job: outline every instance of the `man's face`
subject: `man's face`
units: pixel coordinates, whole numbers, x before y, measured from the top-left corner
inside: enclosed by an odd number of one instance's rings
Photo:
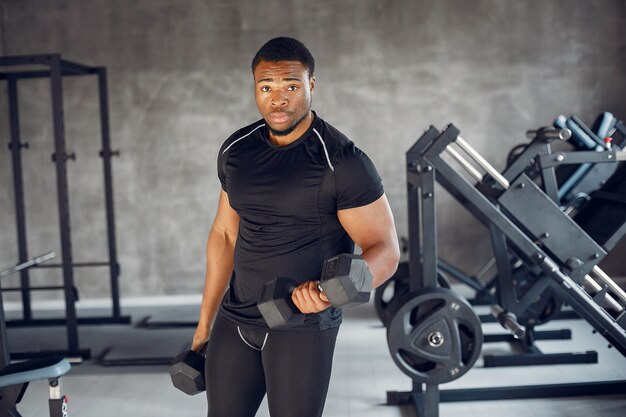
[[[308,75],[308,69],[301,63],[297,61],[280,61],[276,62],[260,61],[254,71],[255,91],[256,103],[260,113],[270,128],[272,133],[277,136],[283,136],[287,135],[296,129],[301,121],[308,115],[311,107],[312,93],[314,89],[315,78]]]

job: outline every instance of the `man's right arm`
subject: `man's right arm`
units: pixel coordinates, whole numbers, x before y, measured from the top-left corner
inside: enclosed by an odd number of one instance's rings
[[[217,213],[208,236],[206,252],[206,274],[199,321],[193,338],[192,349],[198,351],[208,339],[211,327],[223,296],[227,288],[233,270],[235,242],[237,238],[240,218],[237,213],[230,205],[227,193],[221,189]]]

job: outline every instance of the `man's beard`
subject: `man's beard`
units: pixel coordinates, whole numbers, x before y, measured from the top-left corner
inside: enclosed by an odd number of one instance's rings
[[[311,106],[310,105],[307,111],[304,116],[291,126],[286,129],[282,130],[276,130],[272,128],[269,124],[270,123],[267,124],[271,133],[275,136],[286,136],[293,132],[298,126],[307,116],[311,110]]]

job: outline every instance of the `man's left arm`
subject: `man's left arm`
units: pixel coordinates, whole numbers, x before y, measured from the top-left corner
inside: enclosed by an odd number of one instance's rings
[[[400,256],[399,246],[392,212],[385,194],[370,204],[360,207],[338,210],[338,217],[341,224],[351,238],[362,250],[362,256],[367,263],[373,276],[373,288],[380,286],[396,271]]]

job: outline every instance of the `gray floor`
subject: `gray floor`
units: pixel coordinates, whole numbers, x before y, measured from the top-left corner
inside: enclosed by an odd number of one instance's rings
[[[387,350],[385,329],[377,322],[372,305],[348,311],[339,336],[329,394],[324,415],[328,417],[384,417],[415,416],[411,408],[384,405],[387,391],[402,391],[410,388],[411,382],[393,363]],[[188,397],[172,388],[165,366],[133,367],[104,367],[91,361],[73,365],[69,374],[62,378],[64,392],[70,399],[70,415],[91,417],[126,416],[132,417],[153,416],[199,417],[207,414],[203,396]],[[589,326],[582,320],[552,321],[542,328],[571,328],[573,333],[573,341],[539,341],[539,345],[545,352],[598,350],[599,364],[542,366],[519,368],[483,368],[480,363],[458,380],[442,385],[441,389],[617,380],[626,380],[626,359],[614,349],[608,349],[606,341],[598,335],[593,335]],[[446,403],[440,405],[440,417],[490,417],[626,417],[626,395],[609,396]],[[113,348],[106,358],[151,357],[172,356],[193,332],[192,328],[157,330],[139,329],[133,326],[81,326],[80,331],[81,347],[90,348],[94,357],[108,348]],[[9,329],[9,341],[12,351],[64,348],[64,328],[31,328],[27,329]],[[153,320],[195,320],[198,306],[150,306],[134,307],[126,305],[123,313],[131,314],[135,323],[149,314]],[[43,417],[47,415],[47,387],[45,382],[34,382],[29,388],[19,408],[24,417]],[[510,350],[507,344],[490,344],[483,347],[483,352],[497,353]],[[256,416],[268,417],[267,407],[264,403]],[[485,332],[498,332],[496,325],[485,325]],[[81,315],[93,314],[82,309]]]

